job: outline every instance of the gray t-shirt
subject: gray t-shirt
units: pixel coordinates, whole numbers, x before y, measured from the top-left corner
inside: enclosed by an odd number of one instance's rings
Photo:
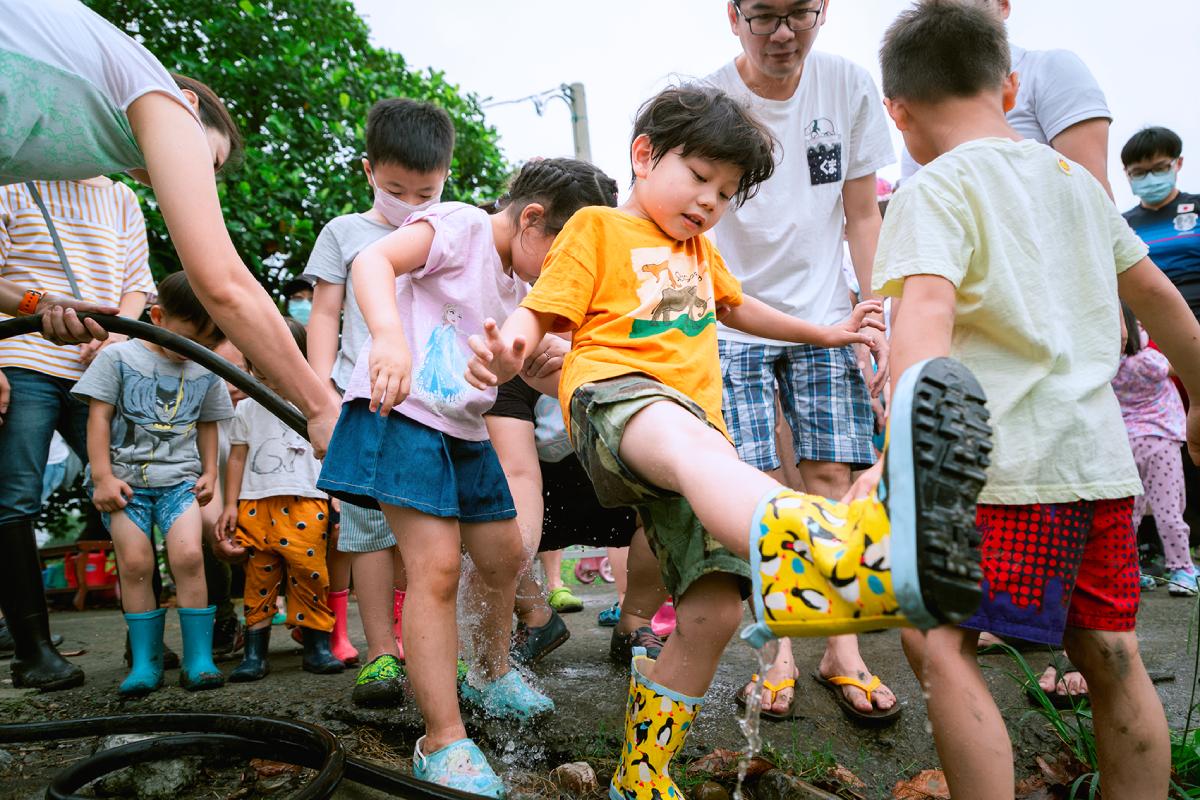
[[[327,224],[318,236],[303,276],[345,286],[344,310],[340,345],[331,377],[341,391],[345,390],[353,373],[355,364],[363,345],[369,336],[369,331],[355,298],[353,286],[349,273],[353,260],[364,248],[395,230],[391,225],[381,224],[357,213],[336,217]]]
[[[129,341],[104,348],[72,389],[73,394],[85,402],[93,398],[117,407],[112,422],[110,451],[114,475],[132,486],[163,488],[198,479],[201,470],[197,439],[197,422],[214,422],[232,417],[234,410],[225,384],[218,376],[191,361],[177,362],[156,353],[140,341]]]

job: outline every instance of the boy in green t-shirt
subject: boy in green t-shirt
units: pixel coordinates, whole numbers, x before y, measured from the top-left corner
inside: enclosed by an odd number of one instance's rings
[[[887,32],[881,54],[885,102],[912,155],[925,167],[892,198],[877,253],[873,287],[884,295],[903,296],[892,331],[892,376],[925,359],[951,355],[976,373],[989,399],[996,445],[977,515],[983,558],[983,603],[963,626],[904,632],[905,650],[926,691],[935,740],[953,795],[981,799],[1014,797],[1013,758],[1005,727],[974,656],[982,630],[1055,645],[1063,643],[1091,689],[1103,797],[1160,798],[1168,794],[1169,748],[1164,712],[1139,656],[1134,626],[1138,602],[1138,562],[1131,520],[1132,496],[1142,491],[1111,383],[1120,349],[1119,297],[1133,308],[1177,369],[1190,392],[1200,392],[1200,326],[1091,174],[1044,145],[1020,139],[1004,118],[1018,91],[1004,28],[987,10],[954,0],[927,0],[901,15]],[[1200,457],[1200,405],[1188,417],[1192,458]],[[854,488],[864,493],[878,476],[873,468]]]

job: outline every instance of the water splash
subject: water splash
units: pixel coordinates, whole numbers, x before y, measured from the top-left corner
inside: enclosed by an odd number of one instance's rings
[[[763,686],[769,668],[773,663],[779,649],[779,640],[771,640],[755,652],[758,662],[757,676],[746,698],[745,713],[739,720],[739,727],[747,742],[747,748],[738,761],[738,779],[733,795],[733,800],[743,800],[743,785],[753,759],[762,750],[762,739],[760,735],[761,709]]]

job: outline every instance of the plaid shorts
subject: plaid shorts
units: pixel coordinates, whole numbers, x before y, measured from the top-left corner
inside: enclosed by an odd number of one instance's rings
[[[637,508],[648,541],[658,560],[664,584],[673,597],[681,598],[694,581],[710,573],[726,573],[738,579],[743,598],[750,594],[750,563],[733,554],[707,532],[684,497],[646,482],[633,473],[619,457],[619,447],[627,423],[639,411],[653,403],[665,400],[676,403],[707,423],[705,411],[684,394],[643,374],[628,374],[582,385],[573,394],[570,403],[572,445],[594,486],[599,503],[605,507],[630,506]]]
[[[740,459],[758,469],[768,471],[782,467],[776,446],[775,431],[776,389],[778,385],[782,409],[793,434],[794,451],[798,460],[849,464],[853,470],[869,467],[876,459],[873,443],[874,420],[869,393],[856,359],[853,347],[823,348],[806,345],[783,346],[720,340],[719,347],[723,384],[723,414]]]

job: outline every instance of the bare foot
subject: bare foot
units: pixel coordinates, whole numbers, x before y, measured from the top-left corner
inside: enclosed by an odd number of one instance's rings
[[[1043,691],[1049,694],[1058,694],[1064,696],[1085,696],[1089,693],[1086,681],[1080,672],[1072,669],[1059,675],[1054,663],[1046,667],[1038,682]]]
[[[798,677],[790,640],[780,639],[778,656],[766,672],[765,682],[777,685],[784,681]],[[762,698],[762,711],[780,714],[787,712],[792,703],[795,691],[793,687],[787,687],[779,690],[773,697],[768,689],[764,688]],[[755,684],[751,681],[742,689],[742,697],[747,696]]]
[[[86,604],[87,590],[81,586],[80,586],[74,596],[72,603],[74,608],[78,611],[84,611]]]
[[[867,684],[873,675],[859,654],[856,636],[851,635],[832,637],[827,640],[827,647],[818,668],[819,674],[826,679],[839,675],[851,677]],[[870,701],[862,690],[853,686],[842,686],[843,694],[859,712],[869,713],[876,709],[883,711],[891,709],[897,702],[896,695],[883,683],[873,691]]]
[[[986,632],[981,632],[978,641],[977,650],[981,650],[985,648],[1000,645],[1004,643],[1003,639],[993,634]]]

